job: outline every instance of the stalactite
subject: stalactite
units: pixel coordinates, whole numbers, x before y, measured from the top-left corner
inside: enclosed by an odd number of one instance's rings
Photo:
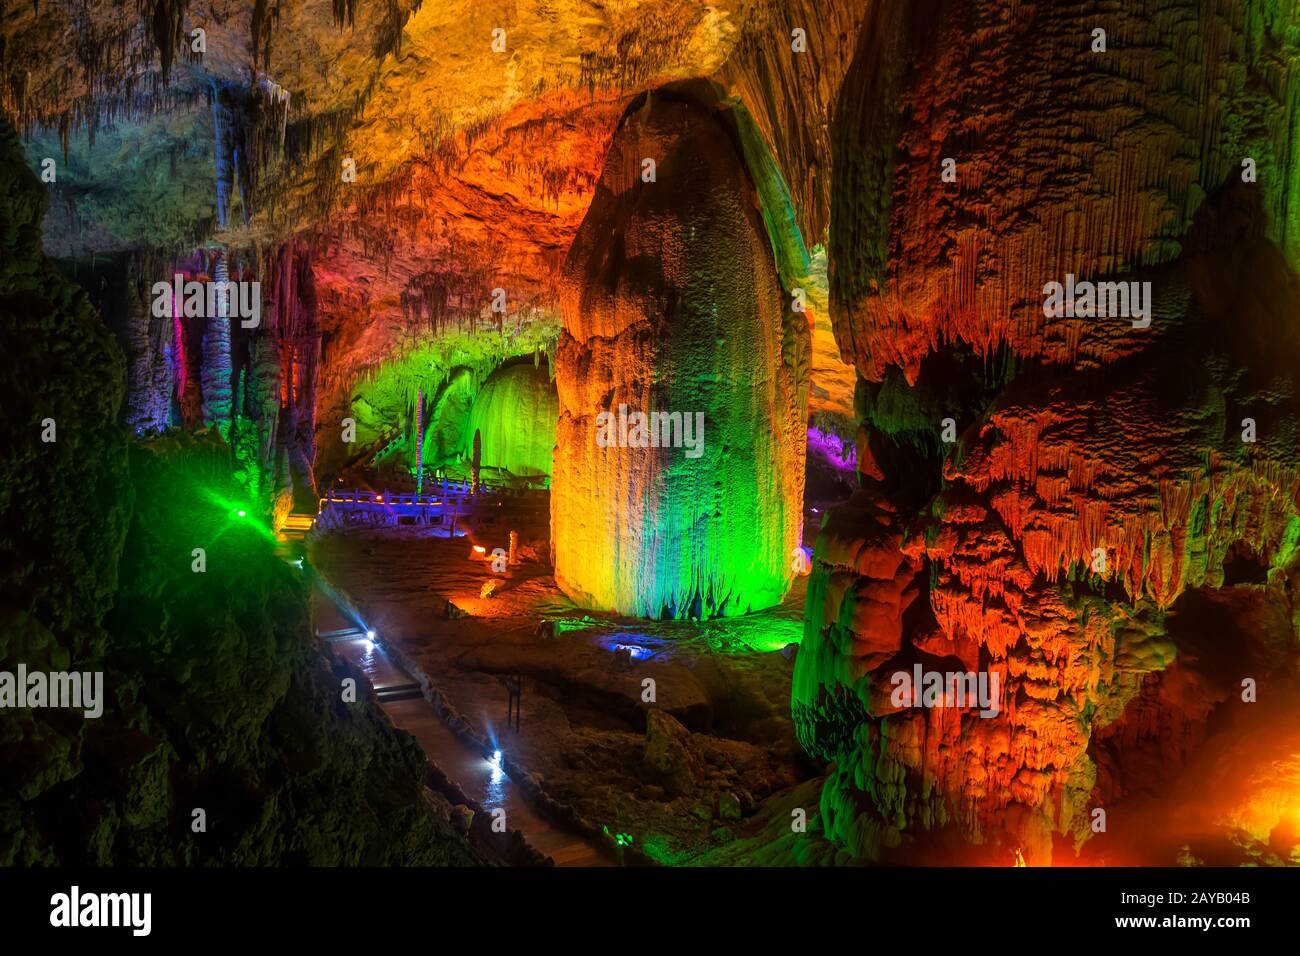
[[[332,14],[335,26],[341,29],[345,26],[355,27],[355,15],[357,0],[331,0]]]
[[[280,19],[281,13],[279,0],[255,0],[251,21],[251,49],[253,56],[253,64],[256,68],[259,62],[267,65],[270,60],[270,46],[272,34]]]
[[[181,42],[186,0],[143,0],[145,14],[149,23],[154,45],[160,57],[162,75],[165,83],[168,79],[173,62],[176,48]]]
[[[273,125],[276,129],[276,137],[272,140],[264,135],[256,137],[261,147],[256,156],[256,165],[269,165],[272,157],[269,146],[273,140],[278,151],[276,158],[283,159],[284,154],[286,131],[291,108],[292,98],[290,91],[282,87],[268,77],[262,76],[255,87],[262,97],[258,112],[266,117],[259,129],[264,129],[266,125]]]
[[[231,111],[222,94],[221,89],[214,84],[211,89],[211,105],[213,120],[216,176],[216,208],[218,228],[223,231],[228,227],[230,206],[234,180],[234,149]]]

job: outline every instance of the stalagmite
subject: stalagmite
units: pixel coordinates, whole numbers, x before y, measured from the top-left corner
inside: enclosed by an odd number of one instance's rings
[[[129,277],[122,284],[119,302],[114,307],[124,309],[125,343],[128,361],[128,397],[124,415],[127,425],[136,433],[166,430],[171,421],[173,330],[171,316],[153,316],[148,299],[139,295],[143,287]]]
[[[227,307],[218,307],[213,314],[206,316],[202,350],[201,383],[203,402],[203,420],[206,425],[219,427],[223,435],[227,434],[231,418],[232,409],[231,322]],[[217,252],[214,282],[225,283],[229,281],[229,273],[225,250]]]
[[[580,604],[651,617],[730,616],[772,605],[783,597],[791,580],[790,553],[800,542],[805,423],[797,366],[786,360],[807,344],[807,322],[801,314],[788,321],[770,247],[740,150],[711,111],[706,92],[682,85],[634,99],[615,135],[592,205],[572,245],[564,270],[562,296],[564,326],[557,367],[560,406],[552,494],[552,534],[557,583]]]

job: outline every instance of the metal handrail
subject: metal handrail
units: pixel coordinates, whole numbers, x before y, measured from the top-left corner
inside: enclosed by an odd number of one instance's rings
[[[328,506],[341,505],[380,507],[390,509],[397,507],[412,508],[445,507],[449,505],[459,506],[464,503],[464,498],[472,495],[472,483],[464,481],[446,481],[441,483],[441,492],[436,494],[393,493],[358,490],[330,490],[325,497],[318,498],[318,514]],[[493,494],[495,490],[480,484],[480,497]]]

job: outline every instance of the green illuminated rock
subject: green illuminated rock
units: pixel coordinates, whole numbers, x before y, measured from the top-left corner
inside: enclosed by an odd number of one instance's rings
[[[555,386],[544,369],[529,363],[519,363],[500,368],[488,378],[474,402],[467,431],[471,440],[476,430],[482,437],[481,461],[484,466],[503,469],[519,476],[550,475],[558,405]]]
[[[737,145],[715,113],[708,88],[685,84],[641,96],[630,105],[614,138],[594,200],[570,250],[563,277],[563,328],[557,363],[560,409],[552,499],[552,534],[557,583],[583,605],[652,617],[708,617],[740,614],[780,602],[791,580],[791,552],[800,543],[806,408],[801,395],[808,344],[807,318],[786,308],[756,194]],[[668,415],[646,430],[632,416]]]

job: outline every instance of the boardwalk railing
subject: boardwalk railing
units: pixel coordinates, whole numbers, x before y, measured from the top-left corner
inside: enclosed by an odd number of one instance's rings
[[[476,494],[470,481],[440,480],[429,484],[430,493],[330,489],[326,496],[319,498],[317,512],[308,525],[329,528],[409,523],[448,526],[455,532],[462,519],[494,521],[503,498],[517,498],[539,503],[546,501],[544,490],[522,487],[480,483]]]
[[[429,494],[379,492],[359,490],[330,490],[325,497],[319,498],[318,513],[322,513],[328,508],[338,508],[348,510],[374,510],[394,513],[400,516],[422,516],[431,510],[440,513],[450,508],[459,510],[496,492],[481,485],[476,496],[469,481],[445,481],[436,486],[436,492]]]

